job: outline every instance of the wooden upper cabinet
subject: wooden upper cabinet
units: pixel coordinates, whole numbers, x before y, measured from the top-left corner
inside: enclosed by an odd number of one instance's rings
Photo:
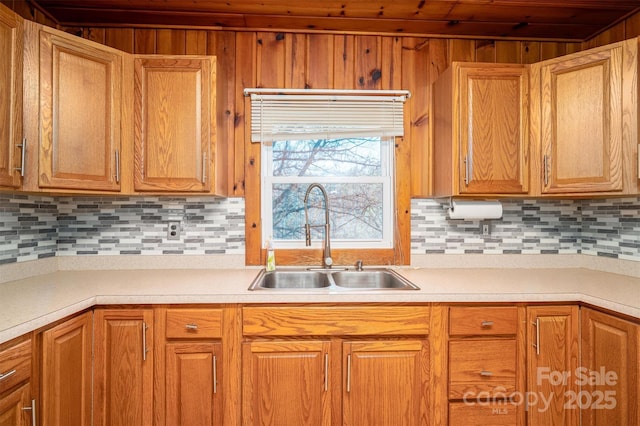
[[[0,187],[19,187],[21,183],[21,174],[23,154],[22,149],[22,105],[23,23],[22,19],[0,4],[0,49],[3,53],[0,65],[0,112],[0,170]]]
[[[541,194],[636,193],[638,189],[636,156],[632,154],[637,151],[637,52],[637,40],[633,39],[539,63],[532,67],[532,85],[539,94],[539,108],[532,109],[532,117],[539,112],[539,129],[535,129],[534,134],[539,132],[540,145],[539,174]]]
[[[157,192],[189,192],[218,193],[215,166],[215,82],[216,64],[215,57],[189,56],[152,56],[136,56],[134,60],[135,83],[134,104],[134,190]]]
[[[108,191],[119,191],[119,155],[121,143],[122,85],[124,53],[62,32],[42,27],[39,33],[40,55],[40,122],[39,187],[46,188]]]
[[[528,69],[525,65],[503,64],[461,63],[454,62],[434,84],[434,196],[492,194],[526,194],[528,190],[529,165],[528,122],[528,104],[529,98]]]

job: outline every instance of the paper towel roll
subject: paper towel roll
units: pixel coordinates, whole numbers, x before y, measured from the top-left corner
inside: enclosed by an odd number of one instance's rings
[[[450,219],[473,220],[498,219],[502,217],[502,204],[498,201],[465,201],[453,200],[448,211]]]

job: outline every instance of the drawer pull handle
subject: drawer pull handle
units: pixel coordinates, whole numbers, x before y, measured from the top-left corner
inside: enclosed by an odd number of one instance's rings
[[[217,374],[217,358],[214,354],[213,359],[213,393],[216,394],[217,394],[217,381],[218,383]]]
[[[328,353],[325,353],[324,358],[324,391],[327,392],[328,390],[328,379],[329,361],[329,357]]]
[[[481,324],[482,327],[490,327],[494,325],[494,322],[492,321],[482,321]]]
[[[481,371],[480,374],[481,376],[486,377],[490,377],[492,376],[492,372],[490,371]]]
[[[143,361],[147,361],[147,353],[149,350],[147,347],[147,329],[149,328],[146,323],[143,320],[142,325],[142,355]]]
[[[535,339],[535,343],[532,344],[533,346],[536,350],[536,355],[540,355],[540,322],[539,318],[536,318],[535,322],[532,323],[536,330]]]
[[[351,390],[351,355],[350,353],[347,357],[347,392],[348,394]]]
[[[31,411],[31,425],[33,426],[37,425],[36,418],[36,400],[32,398],[31,405],[31,406],[22,408],[23,411]]]
[[[197,330],[199,325],[192,323],[184,325],[186,326],[184,327],[189,330]]]
[[[3,374],[1,372],[0,375],[0,380],[3,380],[8,378],[16,373],[17,371],[15,369]]]

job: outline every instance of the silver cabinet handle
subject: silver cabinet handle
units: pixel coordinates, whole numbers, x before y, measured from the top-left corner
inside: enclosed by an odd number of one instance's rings
[[[481,376],[486,377],[490,377],[492,376],[492,372],[490,371],[481,371],[480,374]]]
[[[216,394],[217,392],[217,358],[214,354],[213,359],[213,393]]]
[[[21,148],[21,165],[20,167],[15,169],[15,170],[20,172],[21,177],[24,177],[25,173],[25,169],[26,149],[27,139],[24,137],[21,144],[18,144],[17,147]]]
[[[481,323],[481,327],[490,327],[494,325],[494,322],[492,321],[482,321]]]
[[[550,160],[548,155],[544,155],[543,160],[543,173],[544,185],[547,186],[549,181],[549,169]]]
[[[115,150],[115,175],[116,183],[120,183],[120,157],[119,150]]]
[[[36,400],[32,399],[30,407],[23,407],[22,410],[25,411],[31,411],[31,417],[32,419],[31,426],[36,426]]]
[[[536,355],[540,355],[540,335],[539,318],[536,318],[535,322],[531,323],[536,329],[536,337],[535,342],[532,346],[536,348]]]
[[[147,347],[146,336],[148,327],[146,323],[142,321],[142,345],[143,361],[146,361],[147,357],[148,348]]]
[[[467,156],[465,156],[464,161],[464,173],[465,171],[464,179],[465,185],[469,186],[470,164],[469,166],[470,161],[469,161]]]
[[[198,325],[194,323],[190,323],[185,325],[185,328],[189,330],[196,330],[198,329]]]
[[[16,373],[16,371],[15,369],[3,374],[1,372],[0,375],[0,381],[8,378]]]
[[[347,392],[350,392],[351,388],[351,355],[350,353],[347,357]]]
[[[325,353],[324,360],[324,386],[324,391],[327,392],[328,390],[328,377],[329,361],[329,357],[328,353]]]
[[[203,153],[202,164],[202,183],[204,184],[206,183],[207,173],[207,154],[205,153]]]

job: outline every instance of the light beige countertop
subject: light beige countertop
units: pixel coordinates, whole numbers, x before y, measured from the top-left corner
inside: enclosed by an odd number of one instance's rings
[[[124,304],[268,303],[328,303],[489,302],[582,302],[640,319],[640,278],[614,273],[581,268],[429,268],[408,267],[395,269],[418,286],[420,290],[391,291],[387,290],[335,290],[317,289],[248,291],[248,287],[261,268],[81,270],[74,271],[62,270],[11,281],[0,284],[0,342],[4,342],[95,305]]]

